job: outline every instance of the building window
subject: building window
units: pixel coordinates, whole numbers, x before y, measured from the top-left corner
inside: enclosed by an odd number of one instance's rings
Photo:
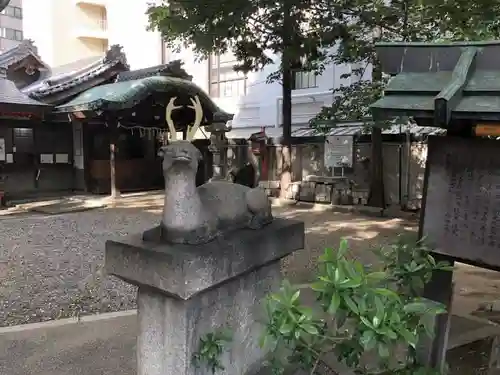
[[[22,41],[23,39],[23,32],[20,30],[18,30],[10,28],[2,28],[4,27],[0,28],[0,37],[11,40]]]
[[[209,59],[209,93],[211,97],[239,97],[246,94],[247,84],[247,78],[243,73],[234,71],[233,67],[237,62],[236,58],[230,52],[222,55],[212,56]]]
[[[297,71],[293,73],[292,82],[292,89],[295,90],[313,88],[317,87],[317,77],[315,73],[313,72],[301,71]]]
[[[22,8],[14,6],[8,6],[0,13],[2,14],[11,17],[15,18],[22,19],[23,15],[22,14]]]

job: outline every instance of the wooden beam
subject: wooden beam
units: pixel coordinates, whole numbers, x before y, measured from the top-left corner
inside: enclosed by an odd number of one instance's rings
[[[120,196],[120,192],[117,186],[116,171],[116,157],[117,149],[116,145],[118,140],[118,122],[116,118],[111,116],[107,118],[107,123],[109,131],[109,136],[110,158],[110,180],[111,198],[114,199],[118,198]]]
[[[478,47],[466,47],[463,51],[452,73],[452,81],[434,98],[434,116],[435,126],[446,127],[449,123],[451,119],[451,113],[462,97],[463,90],[471,74],[473,65],[478,52]]]

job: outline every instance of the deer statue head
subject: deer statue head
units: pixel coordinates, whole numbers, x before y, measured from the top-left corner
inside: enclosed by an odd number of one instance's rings
[[[171,137],[171,142],[167,145],[161,148],[159,153],[163,158],[163,165],[164,177],[166,178],[174,166],[176,169],[186,171],[186,168],[192,172],[197,173],[198,164],[202,157],[201,152],[191,142],[200,126],[203,119],[203,109],[197,94],[194,98],[190,98],[192,105],[187,107],[195,110],[195,118],[193,124],[188,126],[187,135],[187,140],[177,140],[176,134],[177,134],[174,123],[172,119],[172,114],[174,110],[182,108],[184,106],[175,106],[176,97],[172,97],[166,107],[166,121]]]

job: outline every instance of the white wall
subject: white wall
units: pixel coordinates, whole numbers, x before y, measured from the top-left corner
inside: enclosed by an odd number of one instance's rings
[[[278,82],[267,84],[266,79],[268,75],[277,69],[278,65],[269,65],[263,71],[250,73],[248,77],[247,95],[236,98],[213,98],[216,103],[228,112],[234,113],[233,128],[244,127],[279,126],[282,122],[281,115],[282,99],[282,87]],[[292,94],[292,123],[298,125],[304,125],[320,111],[322,107],[330,105],[333,99],[332,88],[350,83],[340,78],[342,74],[349,72],[350,66],[331,66],[327,67],[322,75],[317,77],[317,87],[306,89],[294,90]],[[184,61],[184,67],[189,74],[193,75],[193,81],[205,90],[208,90],[208,61],[196,62],[192,50],[184,50],[179,53],[168,52],[168,60],[180,59]]]
[[[87,38],[82,42],[79,32],[87,22],[89,5],[78,6],[76,0],[23,0],[24,22],[23,26],[25,38],[34,40],[42,59],[52,66],[56,66],[69,63],[79,59],[102,53],[100,48],[94,48],[90,51],[88,47],[103,44],[106,40],[95,38]],[[108,45],[119,44],[123,47],[132,69],[136,69],[161,64],[161,41],[158,33],[146,31],[147,18],[145,14],[149,0],[136,0],[127,2],[127,6],[123,6],[123,0],[101,0],[106,7],[107,27],[107,32],[99,32],[99,37],[107,37]],[[84,13],[83,8],[87,8],[87,17]],[[96,43],[91,43],[92,39]]]
[[[139,69],[161,64],[161,40],[158,32],[150,32],[146,30],[148,19],[145,13],[147,9],[147,4],[151,1],[143,0],[128,1],[124,7],[124,0],[107,0],[108,33],[109,45],[118,44],[124,47],[128,62],[132,69]]]
[[[51,10],[55,4],[55,0],[46,0],[42,1],[36,0],[23,0],[23,33],[25,39],[31,39],[34,41],[39,53],[47,64],[52,65],[53,63],[54,49],[54,12]]]

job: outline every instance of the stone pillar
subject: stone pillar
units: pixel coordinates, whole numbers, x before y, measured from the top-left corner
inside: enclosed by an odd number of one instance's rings
[[[213,173],[212,180],[220,180],[225,179],[225,174],[226,164],[225,166],[227,140],[225,136],[226,132],[230,131],[230,127],[223,123],[215,123],[205,127],[205,129],[211,133],[210,138],[210,142],[209,149],[213,156]]]
[[[259,346],[262,327],[259,322],[263,317],[262,301],[268,293],[278,287],[281,281],[280,259],[304,247],[304,223],[292,220],[275,219],[272,223],[259,230],[241,229],[203,245],[176,245],[144,240],[141,234],[106,243],[106,271],[138,287],[138,311],[139,329],[137,345],[138,375],[210,375],[210,370],[204,367],[196,368],[192,362],[193,355],[198,351],[200,340],[204,335],[226,328],[232,332],[232,339],[221,359],[224,370],[217,375],[243,375],[258,372],[266,354]]]

